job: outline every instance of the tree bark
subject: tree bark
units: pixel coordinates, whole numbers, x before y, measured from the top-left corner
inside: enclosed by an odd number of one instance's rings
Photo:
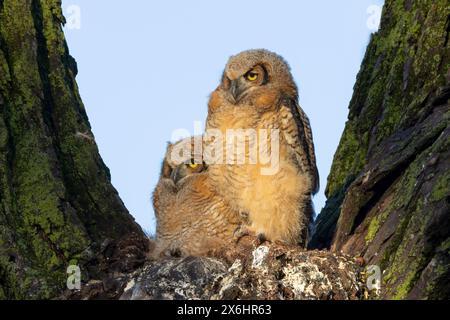
[[[318,219],[316,233],[311,244],[314,248],[326,248],[364,257],[368,264],[377,265],[383,270],[382,298],[450,298],[450,109],[449,105],[450,89],[450,52],[449,48],[450,8],[447,0],[425,1],[403,0],[387,0],[383,12],[380,31],[372,36],[354,88],[354,94],[350,103],[348,120],[334,159],[326,191],[328,199],[326,205]]]
[[[76,62],[69,54],[62,30],[63,17],[60,0],[0,0],[0,298],[52,298],[64,289],[67,277],[66,270],[67,265],[80,265],[84,281],[101,271],[97,267],[89,269],[89,265],[101,265],[97,254],[113,241],[129,237],[144,241],[144,234],[126,209],[110,181],[110,173],[100,157],[75,80],[77,69]]]

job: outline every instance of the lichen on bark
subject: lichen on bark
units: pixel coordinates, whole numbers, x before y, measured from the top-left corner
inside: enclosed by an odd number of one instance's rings
[[[449,253],[441,247],[450,237],[450,186],[449,182],[450,166],[449,160],[450,116],[449,100],[450,94],[450,52],[449,48],[450,6],[446,0],[433,1],[387,0],[384,6],[380,30],[372,36],[354,88],[354,94],[349,107],[349,117],[332,165],[327,188],[328,201],[317,222],[318,230],[312,241],[312,245],[363,256],[368,263],[379,265],[384,271],[381,297],[402,299],[407,298],[448,298],[450,294],[449,280],[450,276]],[[326,225],[330,220],[336,223]]]
[[[75,80],[76,66],[68,51],[62,30],[63,19],[60,0],[1,0],[0,6],[0,210],[0,297],[13,298],[52,298],[63,289],[67,278],[66,267],[70,264],[78,264],[82,267],[84,277],[88,278],[93,275],[83,267],[90,261],[106,239],[118,239],[136,232],[144,239],[143,233],[128,213],[111,184],[109,172],[100,157],[94,140],[81,139],[78,133],[86,133],[92,136],[88,119],[79,95]]]

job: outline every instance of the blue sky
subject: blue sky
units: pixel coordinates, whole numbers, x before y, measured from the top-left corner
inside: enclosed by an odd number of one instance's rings
[[[299,87],[300,104],[309,116],[313,130],[321,182],[321,189],[314,201],[318,213],[325,202],[324,190],[331,163],[347,118],[347,108],[353,91],[353,87],[376,17],[373,5],[382,6],[383,0],[360,0],[272,1],[262,0],[236,1],[163,1],[133,0],[124,2],[101,0],[63,0],[64,13],[70,22],[64,28],[70,51],[77,61],[79,72],[77,80],[101,155],[111,171],[113,183],[130,212],[144,229],[153,233],[155,223],[151,201],[151,193],[158,179],[162,157],[174,130],[183,128],[193,133],[195,121],[206,120],[208,96],[217,86],[225,64],[230,55],[252,48],[265,48],[280,54],[290,63],[293,75]]]

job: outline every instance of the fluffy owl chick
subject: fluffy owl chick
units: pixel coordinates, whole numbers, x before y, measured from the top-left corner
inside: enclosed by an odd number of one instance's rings
[[[263,174],[262,168],[265,167],[260,158],[252,165],[249,150],[244,151],[245,163],[213,163],[209,165],[209,174],[214,188],[228,203],[233,204],[235,210],[248,213],[249,219],[249,231],[264,235],[266,239],[305,246],[308,238],[308,229],[313,216],[312,195],[317,192],[319,187],[312,134],[308,118],[299,106],[297,88],[288,65],[281,56],[266,50],[249,50],[231,57],[226,66],[220,84],[210,97],[206,127],[206,133],[219,130],[225,137],[229,130],[249,132],[249,128],[261,133],[263,129],[273,134],[279,133],[277,148],[273,147],[267,149],[275,157],[276,169],[270,174]],[[260,150],[263,139],[259,138],[257,146]],[[205,145],[211,144],[206,135]],[[251,141],[248,135],[244,141]],[[235,153],[239,157],[237,149],[233,149]],[[224,153],[231,152],[227,148]]]
[[[200,160],[198,164],[193,160],[197,158],[190,154],[186,157],[178,155],[174,150],[182,144],[191,144],[191,139],[189,138],[174,144],[169,144],[165,158],[163,162],[161,176],[153,195],[153,203],[157,220],[156,233],[156,247],[150,255],[155,258],[167,255],[180,255],[185,256],[189,255],[200,256],[208,254],[211,250],[218,250],[234,242],[234,233],[239,229],[242,219],[237,212],[232,210],[215,192],[211,185],[207,168]]]

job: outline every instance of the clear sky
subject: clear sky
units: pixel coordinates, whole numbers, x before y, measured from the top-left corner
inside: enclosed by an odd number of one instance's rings
[[[321,183],[321,190],[314,200],[317,213],[325,202],[324,191],[332,160],[347,118],[347,108],[353,91],[353,87],[370,35],[376,28],[377,13],[375,5],[382,6],[383,0],[307,0],[191,1],[158,1],[138,0],[120,1],[94,0],[63,0],[64,12],[69,21],[65,31],[70,51],[77,61],[79,72],[77,80],[101,155],[111,171],[113,183],[130,212],[145,230],[153,232],[155,223],[151,201],[151,193],[158,179],[163,155],[174,130],[183,128],[193,133],[195,120],[205,123],[208,97],[217,85],[226,62],[230,55],[252,48],[266,48],[283,56],[291,66],[293,75],[299,87],[300,103],[310,118],[313,131]]]

